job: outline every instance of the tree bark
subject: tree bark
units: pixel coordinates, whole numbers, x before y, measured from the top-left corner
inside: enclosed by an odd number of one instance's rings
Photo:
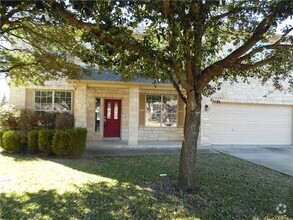
[[[184,139],[182,144],[179,167],[179,177],[177,186],[177,190],[186,192],[190,192],[194,191],[197,187],[195,176],[195,167],[197,148],[197,144],[199,133],[201,117],[201,98],[202,100],[201,94],[193,90],[188,92],[187,91],[186,110],[185,108],[186,116],[185,114],[184,135]]]

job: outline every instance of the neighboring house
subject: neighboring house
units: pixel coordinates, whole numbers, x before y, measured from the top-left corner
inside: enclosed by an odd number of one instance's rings
[[[120,81],[120,77],[111,73],[104,72],[100,75],[96,73],[82,80],[46,81],[45,86],[11,87],[10,94],[10,103],[22,108],[38,111],[67,111],[74,114],[75,126],[88,128],[88,140],[99,140],[108,139],[127,140],[129,145],[135,145],[142,140],[166,141],[181,140],[183,136],[184,114],[184,104],[171,84],[159,84],[154,86],[150,80],[138,79],[132,82],[126,82]],[[272,85],[263,86],[254,81],[249,85],[242,83],[232,84],[224,83],[222,89],[212,96],[203,98],[202,120],[199,144],[205,145],[216,144],[261,144],[288,145],[293,144],[293,95],[279,92],[269,93],[274,90]]]

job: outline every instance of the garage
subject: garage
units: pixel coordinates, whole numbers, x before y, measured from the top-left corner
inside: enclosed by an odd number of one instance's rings
[[[289,145],[293,143],[293,131],[292,127],[293,123],[293,110],[292,106],[278,105],[243,104],[214,103],[210,108],[211,122],[211,144],[257,144],[280,145]]]

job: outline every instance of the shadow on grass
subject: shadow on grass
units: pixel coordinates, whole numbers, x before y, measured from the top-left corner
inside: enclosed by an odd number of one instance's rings
[[[182,217],[190,215],[189,209],[184,208],[180,202],[173,198],[165,197],[163,203],[159,203],[158,199],[151,190],[127,184],[118,184],[114,186],[110,186],[105,182],[96,184],[92,183],[77,187],[75,192],[66,192],[63,194],[58,194],[56,190],[41,191],[34,193],[26,193],[20,196],[15,194],[9,195],[2,193],[0,198],[1,204],[1,211],[0,216],[4,219],[36,219],[40,218],[45,219],[150,219],[169,218],[178,215]]]
[[[7,156],[13,158],[14,161],[18,162],[27,161],[31,161],[43,159],[41,155],[25,153],[15,153],[3,151],[0,147],[1,151],[0,149],[0,155],[5,156]]]
[[[44,157],[39,159],[48,160],[69,167],[76,170],[117,180],[117,184],[112,185],[106,182],[102,183],[92,183],[76,187],[76,191],[60,194],[56,191],[52,190],[35,193],[27,193],[21,196],[8,194],[1,194],[1,218],[8,219],[28,218],[46,216],[55,219],[66,218],[87,219],[143,219],[176,218],[195,217],[205,219],[234,219],[271,218],[282,219],[276,211],[276,206],[280,203],[287,205],[287,216],[292,217],[293,179],[283,175],[238,159],[223,155],[202,155],[198,158],[197,167],[197,174],[200,187],[199,191],[193,194],[185,194],[174,191],[178,170],[179,156],[165,156],[113,157],[90,159],[71,159]],[[168,177],[164,179],[159,177],[159,173],[167,173]]]

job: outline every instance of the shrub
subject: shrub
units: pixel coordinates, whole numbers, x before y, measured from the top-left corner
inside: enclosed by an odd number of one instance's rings
[[[38,145],[38,131],[36,130],[30,130],[32,131],[28,132],[28,140],[27,144],[28,146],[28,150],[32,152],[37,152],[39,148]]]
[[[3,147],[2,137],[4,132],[5,131],[0,129],[0,147]]]
[[[28,146],[28,132],[33,129],[36,129],[38,126],[39,117],[38,116],[34,111],[26,110],[19,110],[19,114],[15,129],[20,132],[21,136],[21,142],[23,149],[26,149]]]
[[[48,129],[52,130],[55,129],[56,114],[58,113],[52,112],[37,112],[37,113],[39,117],[39,127],[41,128]]]
[[[68,143],[70,155],[76,156],[80,156],[84,153],[86,146],[87,129],[85,128],[73,128],[75,129],[71,129],[67,130],[68,134]]]
[[[2,139],[3,147],[6,151],[15,152],[17,153],[22,151],[21,142],[21,134],[19,132],[15,131],[7,131],[2,135]]]
[[[10,106],[2,106],[4,107],[0,107],[0,126],[2,129],[9,130],[17,130],[18,126],[19,119],[21,111]]]
[[[84,153],[86,146],[86,141],[87,129],[85,128],[71,128],[73,129],[62,130],[56,131],[54,135],[53,142],[53,147],[52,147],[55,154],[62,156],[66,155],[75,156],[80,156]]]
[[[40,119],[39,114],[33,111],[27,110],[21,110],[20,113],[19,119],[17,125],[17,130],[18,130],[26,136],[27,136],[27,133],[32,130],[37,128]]]
[[[74,127],[74,118],[72,114],[66,113],[60,113],[56,115],[56,119],[55,123],[56,125],[56,129],[65,130],[65,129],[69,129]]]
[[[55,154],[60,156],[64,155],[68,155],[70,152],[69,153],[68,140],[68,132],[64,130],[56,130],[54,134],[53,140],[52,149]]]
[[[39,150],[44,153],[47,154],[52,154],[53,152],[52,147],[52,143],[54,132],[55,131],[49,130],[39,130],[38,135],[38,142]]]

